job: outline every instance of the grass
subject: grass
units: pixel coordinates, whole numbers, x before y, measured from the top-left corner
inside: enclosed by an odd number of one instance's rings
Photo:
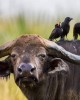
[[[23,16],[19,16],[15,18],[5,19],[6,20],[0,19],[0,44],[2,44],[15,38],[23,34],[37,34],[43,37],[48,39],[49,36],[51,32],[54,27],[54,25],[56,22],[56,20],[50,20],[46,18],[45,17],[45,21],[43,16],[42,20],[40,17],[34,20],[32,19],[33,20],[29,20],[29,18],[24,19],[26,18]],[[0,100],[26,100],[25,96],[24,96],[20,90],[16,85],[14,81],[14,78],[12,74],[10,78],[11,79],[5,80],[7,79],[0,79]],[[73,30],[72,31],[73,27],[73,26],[75,22],[71,22],[71,27],[70,32],[68,36],[68,39],[72,39],[72,34],[71,34]]]

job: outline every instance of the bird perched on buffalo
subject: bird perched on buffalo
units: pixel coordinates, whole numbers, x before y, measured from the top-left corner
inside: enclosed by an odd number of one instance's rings
[[[68,32],[69,34],[70,27],[69,22],[73,19],[69,17],[64,18],[66,19],[61,23],[61,28],[63,29],[63,33],[61,35],[61,39],[64,39],[65,35],[67,38]]]
[[[80,23],[76,23],[74,26],[73,31],[73,35],[74,39],[77,39],[78,37],[79,34],[80,36]]]
[[[49,40],[51,40],[51,41],[57,38],[61,37],[61,35],[63,31],[61,27],[60,26],[60,22],[59,24],[55,24],[55,27],[52,31],[50,37],[49,35]]]

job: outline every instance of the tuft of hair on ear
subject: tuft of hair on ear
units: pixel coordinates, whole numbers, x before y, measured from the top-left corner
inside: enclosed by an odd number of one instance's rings
[[[10,79],[10,72],[8,70],[4,70],[3,72],[3,68],[1,73],[0,71],[0,79],[6,79],[6,80]]]
[[[10,80],[10,74],[6,76],[0,76],[0,79],[5,80],[6,78],[6,82],[9,78]]]

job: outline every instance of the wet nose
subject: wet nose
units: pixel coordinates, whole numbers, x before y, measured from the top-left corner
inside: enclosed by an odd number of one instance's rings
[[[19,74],[24,74],[25,72],[29,72],[29,73],[34,71],[36,68],[29,63],[28,64],[24,63],[21,63],[19,67],[17,69]]]

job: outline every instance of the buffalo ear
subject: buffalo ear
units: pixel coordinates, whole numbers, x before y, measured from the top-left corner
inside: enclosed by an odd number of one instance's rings
[[[50,65],[48,69],[48,74],[52,74],[60,71],[65,71],[66,73],[69,69],[68,65],[60,58],[55,58],[50,61]]]
[[[2,61],[0,61],[0,77],[6,77],[7,79],[8,75],[9,77],[11,72],[12,72],[10,60],[8,57],[6,60]]]

